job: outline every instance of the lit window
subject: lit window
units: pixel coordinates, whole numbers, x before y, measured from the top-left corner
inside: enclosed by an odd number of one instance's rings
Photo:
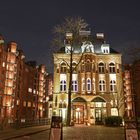
[[[99,63],[98,67],[99,73],[104,73],[105,72],[104,63],[100,62],[102,63]]]
[[[99,83],[99,90],[101,91],[105,91],[106,87],[105,89],[105,81],[104,80],[100,80]]]
[[[107,54],[111,53],[110,52],[110,48],[109,44],[102,44],[101,48],[102,52],[102,53]]]
[[[110,103],[113,108],[114,102],[113,104],[113,100],[111,100]]]
[[[35,88],[33,91],[34,95],[36,92]]]
[[[78,90],[78,88],[77,81],[72,81],[72,90],[73,92],[77,92]]]
[[[67,81],[64,80],[60,81],[60,91],[66,91],[66,82]]]
[[[31,107],[31,102],[28,102],[28,107]]]
[[[24,108],[26,105],[26,101],[24,101],[23,104]]]
[[[109,49],[107,48],[103,48],[103,53],[108,54],[109,53]]]
[[[18,99],[17,101],[17,105],[19,105],[20,101]]]
[[[110,63],[109,66],[109,72],[111,73],[115,73],[115,64],[114,63]]]
[[[87,82],[87,91],[91,91],[91,81],[88,77]]]
[[[95,107],[102,107],[102,102],[95,102]]]
[[[3,62],[2,65],[2,67],[5,67],[5,62]]]
[[[28,88],[28,92],[32,93],[30,92],[32,92],[32,88]]]
[[[110,83],[110,91],[116,91],[116,84],[115,80],[111,80]]]
[[[111,107],[117,107],[118,103],[117,99],[113,100],[111,100],[110,104],[111,102]]]
[[[118,112],[117,108],[111,108],[111,116],[118,116]]]

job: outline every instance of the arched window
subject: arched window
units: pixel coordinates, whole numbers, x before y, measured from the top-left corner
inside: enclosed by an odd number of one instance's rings
[[[92,67],[92,65],[89,59],[86,63],[86,72],[90,72]]]
[[[104,73],[105,71],[104,62],[103,64],[102,62],[98,64],[98,69],[99,73]]]
[[[86,80],[82,79],[82,91],[85,91],[85,81]]]
[[[60,90],[61,92],[66,91],[66,81],[65,80],[61,80],[60,83]]]
[[[72,81],[72,90],[73,92],[77,92],[78,90],[78,88],[77,81]]]
[[[91,91],[91,79],[89,77],[87,80],[87,91]]]
[[[63,62],[61,65],[61,73],[66,73],[67,71],[66,64]]]
[[[105,81],[104,80],[100,80],[99,83],[99,91],[105,91],[106,89]]]
[[[109,72],[111,73],[115,73],[115,64],[114,63],[110,63],[109,66]]]
[[[116,91],[116,84],[115,80],[111,80],[110,83],[110,91]]]

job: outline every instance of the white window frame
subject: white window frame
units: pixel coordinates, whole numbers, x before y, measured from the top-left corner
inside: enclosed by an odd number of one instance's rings
[[[112,61],[109,65],[109,72],[111,73],[115,73],[115,65]]]
[[[91,79],[89,78],[87,78],[87,92],[91,91]]]
[[[105,73],[105,64],[102,62],[101,61],[98,65],[99,74],[100,73]],[[102,64],[103,64],[103,65],[102,66]]]
[[[110,91],[114,92],[115,90],[116,92],[116,81],[115,80],[111,80],[110,83]]]
[[[60,90],[61,92],[65,92],[66,90],[66,80],[61,80],[60,83]]]
[[[72,83],[72,90],[73,92],[77,92],[78,90],[78,85],[76,80],[73,80]]]
[[[100,80],[99,83],[99,91],[103,91],[102,92],[106,91],[106,84],[104,80]]]

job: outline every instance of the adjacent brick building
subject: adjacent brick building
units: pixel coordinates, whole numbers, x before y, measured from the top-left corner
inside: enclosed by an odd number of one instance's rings
[[[13,41],[5,45],[4,40],[2,36],[0,36],[0,116],[1,120],[5,118],[7,118],[7,123],[10,122],[17,121],[21,122],[30,121],[34,120],[38,118],[43,118],[47,117],[47,104],[46,83],[46,69],[45,65],[39,65],[34,61],[32,61],[26,62],[25,57],[22,50],[18,50],[17,45],[17,43]]]
[[[135,61],[131,64],[125,66],[125,70],[124,72],[129,74],[129,81],[130,81],[129,83],[126,80],[127,80],[125,76],[124,79],[125,77],[124,81],[126,84],[126,82],[128,83],[126,86],[125,84],[125,92],[126,94],[128,90],[129,91],[131,92],[131,96],[130,101],[132,105],[130,106],[132,110],[133,111],[129,113],[131,113],[130,116],[131,118],[140,119],[140,60],[136,60],[138,61]],[[129,88],[126,87],[127,86],[129,86]]]

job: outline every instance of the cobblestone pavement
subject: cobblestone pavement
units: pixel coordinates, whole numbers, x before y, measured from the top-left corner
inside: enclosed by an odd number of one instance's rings
[[[77,125],[73,127],[65,127],[63,131],[63,136],[64,140],[125,140],[124,135],[124,129],[121,127],[113,127],[97,126],[98,125],[94,126],[78,125]]]
[[[93,126],[79,125],[75,125],[77,126],[69,127],[64,127],[63,130],[63,140],[125,140],[124,135],[124,129],[120,127],[113,127],[97,126]],[[49,140],[49,136],[50,130],[46,131],[32,135],[28,136],[24,136],[19,138],[11,139],[14,140]]]

